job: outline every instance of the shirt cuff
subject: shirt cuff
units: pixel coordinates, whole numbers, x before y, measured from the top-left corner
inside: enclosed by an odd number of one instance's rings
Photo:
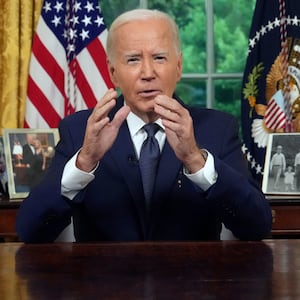
[[[184,168],[184,175],[198,186],[203,190],[205,191],[209,189],[217,180],[218,175],[215,169],[214,158],[209,152],[205,150],[206,151],[208,155],[204,167],[195,173],[192,174],[188,173]]]
[[[62,177],[61,184],[61,194],[71,200],[78,194],[78,192],[84,188],[95,178],[94,173],[97,168],[98,168],[99,162],[98,162],[96,166],[92,171],[88,173],[81,170],[76,167],[76,162],[78,154],[80,150],[79,150],[65,165]]]

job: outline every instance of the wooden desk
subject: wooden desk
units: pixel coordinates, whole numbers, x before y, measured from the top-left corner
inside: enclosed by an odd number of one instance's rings
[[[269,199],[270,204],[272,208],[273,218],[273,225],[272,232],[270,238],[300,238],[300,198],[298,199],[284,199],[286,200],[278,199]],[[15,230],[15,220],[17,212],[18,207],[20,202],[14,201],[10,201],[6,198],[0,200],[0,240],[3,239],[6,241],[17,241],[18,239]]]
[[[11,202],[7,200],[1,200],[0,198],[0,242],[1,240],[8,241],[16,241],[18,240],[15,227],[15,222],[17,211],[19,206],[19,202]]]
[[[73,243],[37,245],[24,245],[20,243],[0,243],[0,299],[28,299],[122,299],[131,300],[140,299],[189,299],[235,299],[252,300],[300,299],[300,240],[293,240],[268,240],[264,242],[241,242],[237,241],[217,242],[163,243],[71,244]]]
[[[284,237],[296,238],[300,238],[300,196],[299,199],[269,198],[270,206],[271,204],[273,218],[272,235],[273,238],[277,237],[280,238]]]

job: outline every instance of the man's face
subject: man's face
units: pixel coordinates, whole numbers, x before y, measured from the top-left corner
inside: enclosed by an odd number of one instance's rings
[[[27,142],[28,144],[33,145],[36,138],[37,138],[36,134],[27,134],[26,136]]]
[[[162,94],[171,97],[176,87],[176,83],[180,80],[182,69],[182,56],[176,52],[175,45],[170,27],[165,20],[151,19],[150,20],[134,21],[124,24],[115,31],[115,46],[114,61],[109,63],[109,68],[112,80],[115,86],[120,88],[124,96],[126,102],[130,107],[132,111],[141,117],[146,113],[153,112],[153,100],[157,95]]]

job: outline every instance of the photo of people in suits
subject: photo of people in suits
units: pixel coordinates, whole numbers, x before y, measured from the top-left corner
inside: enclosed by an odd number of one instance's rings
[[[57,140],[52,129],[42,132],[29,129],[12,129],[10,130],[5,130],[5,136],[7,140],[7,149],[8,157],[6,158],[8,170],[8,187],[11,197],[17,197],[20,193],[20,196],[28,194],[33,187],[38,184],[43,177],[54,155],[54,150]]]

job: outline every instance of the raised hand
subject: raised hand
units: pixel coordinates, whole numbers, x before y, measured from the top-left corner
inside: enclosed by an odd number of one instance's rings
[[[160,95],[155,98],[154,111],[162,118],[162,123],[165,127],[165,131],[167,139],[178,159],[182,161],[186,168],[192,173],[196,172],[204,166],[205,160],[201,150],[198,146],[195,139],[192,119],[188,111],[176,100],[164,95]]]
[[[117,112],[112,120],[109,119],[108,114],[112,108],[116,105],[117,92],[113,89],[109,89],[95,107],[87,122],[85,136],[82,148],[77,158],[76,164],[79,169],[88,172],[92,170],[110,148],[114,142],[118,133],[120,127],[131,110],[128,106],[124,106]]]

